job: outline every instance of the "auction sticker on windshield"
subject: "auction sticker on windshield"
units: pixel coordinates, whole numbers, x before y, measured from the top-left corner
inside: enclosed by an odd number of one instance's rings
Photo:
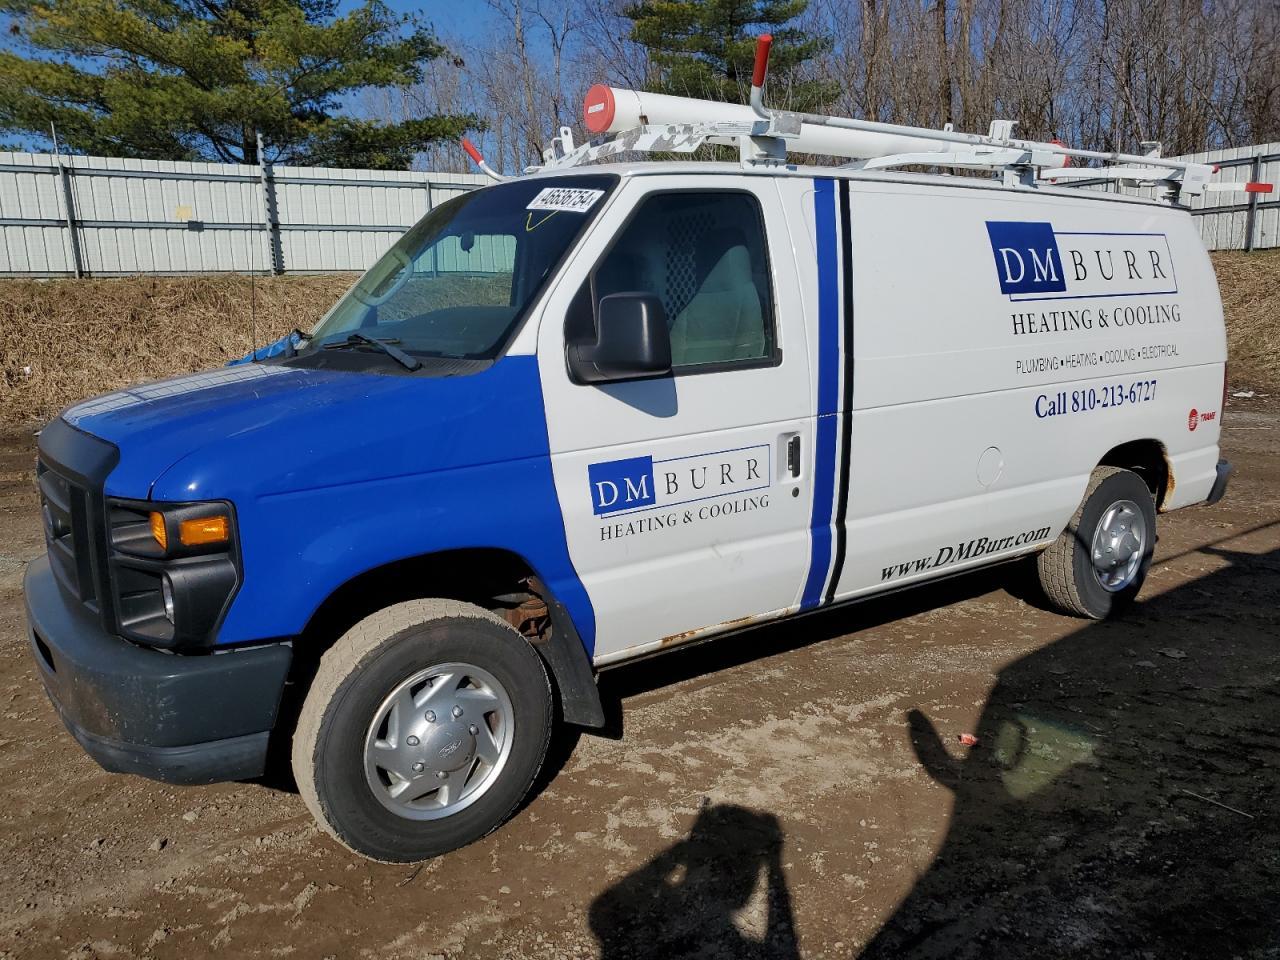
[[[604,194],[603,190],[597,189],[554,187],[541,190],[529,203],[526,209],[531,211],[538,210],[583,213],[590,209]]]

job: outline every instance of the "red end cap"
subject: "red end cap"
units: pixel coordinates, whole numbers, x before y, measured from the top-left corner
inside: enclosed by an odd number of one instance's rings
[[[1273,184],[1269,183],[1255,182],[1250,182],[1245,184],[1245,192],[1250,193],[1271,193],[1273,190]]]
[[[766,77],[771,45],[773,41],[771,34],[763,34],[757,38],[756,52],[752,84],[756,87],[762,87]]]
[[[605,134],[614,122],[616,106],[612,90],[608,85],[595,84],[588,90],[583,102],[583,117],[586,128],[593,135]]]
[[[474,162],[478,165],[483,164],[483,157],[480,152],[468,138],[464,137],[461,141],[463,148]]]
[[[1070,167],[1073,163],[1073,158],[1069,156],[1064,156],[1062,166],[1065,167]],[[1066,147],[1065,143],[1059,139],[1056,138],[1048,142],[1051,144],[1060,147]]]

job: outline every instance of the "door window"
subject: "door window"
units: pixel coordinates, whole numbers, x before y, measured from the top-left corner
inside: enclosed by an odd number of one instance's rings
[[[594,274],[594,303],[611,293],[642,292],[656,295],[663,303],[671,336],[673,368],[757,366],[776,362],[771,288],[761,213],[756,198],[744,193],[722,192],[678,192],[654,195],[644,200]]]

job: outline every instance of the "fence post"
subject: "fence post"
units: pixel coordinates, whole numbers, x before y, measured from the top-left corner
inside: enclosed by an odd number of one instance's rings
[[[79,241],[76,231],[73,195],[71,180],[72,172],[66,163],[59,154],[56,158],[67,238],[67,250],[75,278],[82,278],[84,273],[83,264]]]
[[[434,190],[433,184],[430,178],[431,174],[429,171],[425,174],[426,202],[426,212],[424,215],[431,213],[435,206],[433,190]],[[436,246],[434,243],[430,249],[430,271],[431,275],[435,275],[438,267]]]
[[[1256,211],[1259,197],[1259,193],[1248,193],[1248,209],[1246,215],[1244,249],[1247,253],[1253,250],[1256,224]],[[1261,154],[1253,156],[1250,168],[1249,182],[1258,182],[1261,177]]]
[[[259,177],[262,199],[264,223],[267,234],[270,269],[273,274],[282,274],[284,270],[283,255],[277,211],[275,186],[272,168],[266,161],[263,141],[259,132],[257,139]]]

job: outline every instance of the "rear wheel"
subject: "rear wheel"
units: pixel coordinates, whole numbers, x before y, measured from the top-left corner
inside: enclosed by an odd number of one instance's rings
[[[404,862],[423,860],[476,840],[501,824],[525,796],[545,757],[552,725],[552,693],[541,657],[504,621],[479,607],[448,600],[421,600],[398,604],[362,620],[326,652],[307,696],[294,737],[293,768],[302,798],[319,823],[349,849],[378,861]]]
[[[1103,619],[1125,608],[1137,595],[1145,579],[1156,543],[1156,515],[1153,497],[1143,480],[1130,470],[1102,466],[1094,471],[1079,509],[1059,538],[1037,558],[1040,582],[1048,599],[1063,612],[1093,619]]]

